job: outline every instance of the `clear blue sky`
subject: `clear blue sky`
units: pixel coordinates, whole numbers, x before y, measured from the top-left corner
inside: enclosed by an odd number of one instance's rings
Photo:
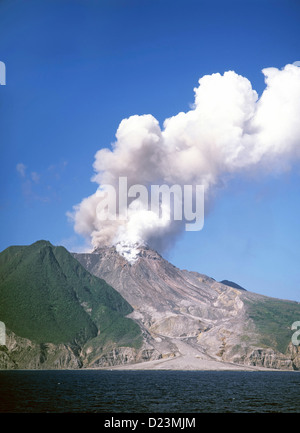
[[[265,89],[262,68],[273,66],[279,68],[300,59],[300,2],[296,0],[219,1],[181,0],[118,1],[114,0],[1,0],[0,5],[0,60],[6,63],[6,86],[0,86],[1,199],[0,206],[1,237],[0,250],[15,244],[29,244],[42,238],[74,250],[84,242],[75,233],[65,214],[76,204],[95,191],[95,184],[90,181],[93,174],[92,165],[96,151],[114,141],[116,130],[121,120],[134,114],[152,114],[162,123],[166,118],[188,110],[194,98],[193,89],[203,75],[232,70],[248,78],[259,95]],[[252,291],[271,296],[300,301],[300,167],[296,163],[292,171],[280,176],[269,176],[263,179],[235,179],[215,203],[206,219],[202,232],[186,233],[166,256],[176,266],[205,273],[218,280],[229,279]]]

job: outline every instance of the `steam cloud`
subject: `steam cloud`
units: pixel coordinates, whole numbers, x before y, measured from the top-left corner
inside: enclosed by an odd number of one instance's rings
[[[100,192],[106,189],[105,185],[112,185],[118,190],[119,177],[127,177],[129,187],[136,184],[149,185],[154,184],[205,185],[205,199],[210,200],[217,186],[224,183],[229,176],[258,169],[271,170],[286,169],[292,161],[300,156],[300,68],[295,64],[288,64],[283,69],[271,68],[263,69],[266,86],[260,98],[248,79],[231,71],[203,76],[199,81],[199,85],[195,90],[195,103],[189,112],[181,112],[173,117],[166,119],[161,129],[158,121],[151,115],[135,115],[121,121],[116,134],[116,141],[112,145],[112,150],[105,148],[96,152],[94,165],[95,175],[93,179],[99,186],[99,190],[74,207],[72,215],[75,231],[90,240],[92,247],[117,245],[120,250],[126,245],[133,247],[145,243],[161,251],[183,230],[183,224],[177,221],[159,218],[157,214],[146,209],[138,199],[129,202],[127,220],[100,221],[97,215],[97,207],[101,198]]]

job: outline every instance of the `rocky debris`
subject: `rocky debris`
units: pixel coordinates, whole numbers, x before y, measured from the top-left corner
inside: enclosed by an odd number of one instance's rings
[[[89,363],[89,368],[102,367],[108,367],[118,365],[127,365],[159,359],[162,357],[155,349],[145,349],[138,351],[135,349],[127,347],[117,347],[108,352],[103,354]]]
[[[284,354],[273,348],[260,346],[261,334],[248,314],[247,302],[261,302],[266,298],[245,290],[231,282],[224,284],[205,275],[176,268],[156,252],[146,247],[140,247],[136,260],[130,263],[123,255],[118,254],[115,248],[99,248],[90,254],[72,254],[90,273],[103,279],[120,293],[135,310],[128,316],[135,320],[145,332],[148,344],[163,357],[168,353],[185,355],[184,351],[194,350],[201,359],[211,360],[222,362],[287,370],[299,369],[299,358],[293,347]],[[180,343],[185,340],[184,350]]]
[[[269,368],[278,369],[291,370],[293,369],[292,364],[292,360],[285,357],[285,356],[278,353],[271,349],[267,348],[268,349],[256,349],[251,352],[247,357],[247,361],[248,365],[259,366]]]

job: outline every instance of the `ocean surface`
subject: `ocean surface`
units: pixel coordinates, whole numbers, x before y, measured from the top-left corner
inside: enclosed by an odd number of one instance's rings
[[[300,412],[300,372],[278,372],[188,371],[112,371],[94,370],[26,371],[0,371],[0,412],[19,413],[164,413],[257,413],[273,412],[280,413]]]

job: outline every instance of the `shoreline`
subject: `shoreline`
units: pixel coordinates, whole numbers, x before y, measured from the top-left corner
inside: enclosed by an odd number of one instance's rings
[[[187,356],[168,359],[162,359],[131,364],[127,364],[108,366],[74,368],[38,368],[4,369],[0,369],[0,372],[13,371],[146,371],[144,372],[153,371],[180,371],[185,372],[192,371],[207,372],[211,371],[220,372],[286,372],[299,373],[300,370],[279,369],[257,366],[252,366],[219,361],[215,360],[193,359],[186,359]]]

